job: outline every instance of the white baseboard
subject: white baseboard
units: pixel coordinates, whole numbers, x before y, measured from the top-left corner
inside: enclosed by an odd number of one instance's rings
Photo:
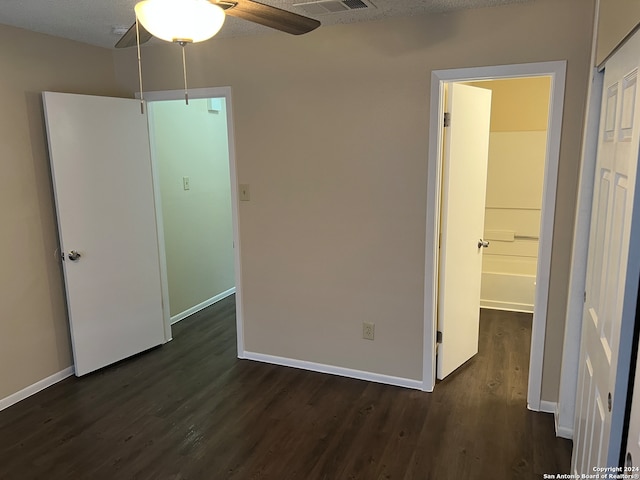
[[[527,408],[531,411],[555,414],[557,407],[557,403],[543,400],[541,400],[539,404],[539,408],[532,408],[530,404],[527,404]]]
[[[553,402],[542,400],[540,402],[540,407],[539,411],[542,412],[547,413],[551,413],[555,415],[557,407],[557,402]]]
[[[573,440],[573,428],[565,427],[560,426],[556,424],[556,436],[562,438]]]
[[[171,317],[170,321],[172,325],[180,321],[189,316],[194,314],[235,293],[237,288],[233,287],[207,300],[176,315]]]
[[[534,306],[527,304],[511,303],[499,301],[485,300],[481,299],[480,304],[480,308],[488,309],[508,311],[524,313],[533,313]]]
[[[554,420],[556,436],[559,437],[571,440],[573,440],[573,425],[569,426],[564,425],[560,425],[560,405],[556,403],[556,408],[554,412]]]
[[[0,411],[1,411],[57,383],[73,375],[75,371],[73,365],[63,370],[37,382],[3,399],[0,399]]]
[[[422,381],[399,377],[391,376],[358,370],[306,361],[258,353],[244,351],[237,356],[240,358],[247,359],[261,362],[329,374],[373,382],[419,390],[423,390],[423,385]]]

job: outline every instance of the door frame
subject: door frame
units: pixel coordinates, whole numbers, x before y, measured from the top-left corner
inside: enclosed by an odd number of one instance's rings
[[[552,246],[556,195],[566,71],[566,61],[546,62],[440,70],[432,71],[431,80],[429,148],[427,171],[427,198],[425,252],[424,339],[423,348],[423,391],[433,391],[436,377],[436,344],[439,252],[438,245],[440,233],[441,189],[443,166],[442,149],[444,105],[444,83],[540,76],[551,76],[550,102],[540,232],[533,322],[527,400],[529,409],[536,411],[547,411],[552,407],[541,402],[542,373]]]
[[[221,87],[199,88],[189,90],[189,99],[224,98],[226,103],[226,112],[231,190],[232,223],[234,250],[235,290],[237,341],[238,354],[244,351],[242,287],[241,248],[239,230],[239,213],[237,167],[235,150],[233,114],[231,87]],[[152,153],[152,170],[154,186],[155,205],[158,228],[158,242],[160,251],[162,290],[164,309],[164,325],[166,342],[172,339],[170,312],[168,307],[169,301],[165,245],[164,241],[160,191],[159,174],[155,156]],[[169,90],[167,91],[154,91],[144,92],[144,101],[149,102],[176,100],[184,100],[185,90]],[[135,94],[140,99],[140,93]]]
[[[571,259],[571,265],[564,336],[565,340],[562,357],[560,384],[556,423],[556,432],[559,437],[573,439],[576,406],[577,384],[578,379],[584,300],[592,205],[598,140],[604,75],[604,71],[593,68],[591,74],[587,96],[588,100],[586,109],[579,177],[578,192]]]

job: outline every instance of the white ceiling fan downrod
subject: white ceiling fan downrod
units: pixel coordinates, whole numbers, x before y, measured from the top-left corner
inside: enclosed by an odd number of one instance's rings
[[[138,65],[139,81],[140,92],[141,108],[141,114],[145,115],[144,114],[144,102],[143,85],[141,65],[141,60],[140,37],[138,16],[136,12],[135,19],[136,32],[137,54]]]
[[[175,40],[175,44],[176,43],[181,46],[182,50],[183,75],[184,80],[185,100],[186,105],[190,104],[189,103],[188,94],[187,80],[186,63],[185,46],[191,41],[185,40]]]

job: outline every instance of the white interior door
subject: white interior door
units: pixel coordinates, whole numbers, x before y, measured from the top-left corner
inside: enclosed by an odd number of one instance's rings
[[[157,231],[147,121],[146,115],[141,115],[139,101],[124,99],[46,92],[43,96],[63,262],[76,375],[83,375],[165,342]],[[74,261],[72,251],[80,254]]]
[[[637,165],[639,129],[634,121],[640,113],[637,91],[637,79],[640,56],[640,36],[636,35],[606,63],[605,70],[591,221],[578,384],[572,469],[574,474],[593,474],[593,467],[617,466],[620,439],[611,439],[612,425],[612,406],[614,402],[619,349],[628,264],[630,257],[630,239]]]
[[[450,114],[450,125],[445,128],[445,134],[440,256],[439,271],[438,330],[442,333],[442,343],[438,346],[437,361],[437,379],[444,378],[478,352],[478,343],[481,275],[483,249],[480,245],[483,236],[491,105],[491,90],[453,83],[448,86],[447,99],[447,110]]]

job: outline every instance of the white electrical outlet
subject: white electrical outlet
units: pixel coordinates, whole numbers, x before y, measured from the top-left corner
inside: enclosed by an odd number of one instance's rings
[[[373,323],[367,322],[363,322],[363,339],[372,340],[374,340],[375,330],[375,324]]]

